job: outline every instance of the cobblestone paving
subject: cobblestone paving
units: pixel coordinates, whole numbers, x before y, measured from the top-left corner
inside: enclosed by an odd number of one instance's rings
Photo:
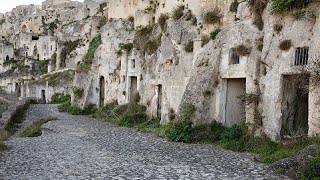
[[[10,180],[16,179],[46,180],[51,179],[55,180],[60,179],[80,180],[95,179],[237,179],[241,180],[246,179],[285,179],[282,177],[277,177],[272,175],[266,171],[266,166],[253,162],[248,154],[241,154],[232,152],[210,145],[195,145],[167,142],[150,134],[139,133],[132,129],[121,128],[109,123],[101,122],[85,117],[73,116],[58,112],[57,107],[52,105],[32,105],[27,112],[26,124],[43,117],[51,116],[60,118],[58,121],[52,121],[44,125],[43,135],[36,138],[13,138],[6,143],[11,145],[12,149],[4,153],[0,161],[0,179]]]

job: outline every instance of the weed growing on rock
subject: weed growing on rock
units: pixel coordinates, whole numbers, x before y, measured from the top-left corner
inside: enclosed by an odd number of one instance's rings
[[[215,40],[217,36],[221,31],[221,29],[218,29],[214,30],[214,31],[210,33],[210,38],[213,40]]]
[[[291,40],[283,40],[281,43],[280,41],[279,48],[284,51],[288,51],[292,46],[292,44]]]
[[[215,9],[215,10],[207,12],[204,15],[204,22],[208,24],[212,24],[220,22],[221,16],[219,10]]]
[[[101,36],[101,34],[99,34],[91,40],[89,44],[89,48],[85,56],[84,61],[76,68],[79,70],[87,71],[91,68],[95,53],[98,48],[102,43]]]
[[[184,5],[180,5],[175,9],[173,10],[172,17],[174,20],[179,20],[184,14],[184,12],[183,12],[185,8],[185,6]]]
[[[232,2],[229,9],[230,9],[230,12],[237,12],[238,6],[239,6],[239,2],[235,1],[233,2]]]
[[[162,31],[164,31],[166,29],[167,23],[168,17],[169,19],[168,15],[164,14],[161,14],[158,20],[158,22],[160,26]]]

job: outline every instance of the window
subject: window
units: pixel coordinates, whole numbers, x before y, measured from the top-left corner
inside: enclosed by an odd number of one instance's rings
[[[132,68],[134,69],[136,67],[134,58],[132,61]]]
[[[240,62],[240,58],[236,48],[232,48],[230,52],[230,63],[233,64],[239,64]]]
[[[296,48],[295,52],[294,65],[298,66],[301,65],[306,65],[308,64],[309,52],[309,47],[305,47],[301,48]]]

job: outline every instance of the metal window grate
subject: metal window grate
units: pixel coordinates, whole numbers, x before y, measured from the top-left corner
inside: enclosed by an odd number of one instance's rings
[[[231,64],[239,64],[240,62],[240,58],[238,53],[236,49],[237,48],[232,48],[230,52],[231,58],[230,60]]]
[[[302,48],[296,48],[295,53],[294,65],[298,66],[303,65],[307,65],[308,63],[309,53],[309,49],[308,47],[304,47]]]

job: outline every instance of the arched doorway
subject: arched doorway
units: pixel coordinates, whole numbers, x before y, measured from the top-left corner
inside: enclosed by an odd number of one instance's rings
[[[19,97],[21,97],[21,87],[18,82],[17,84],[16,82],[15,87],[15,94]]]
[[[99,86],[100,91],[99,96],[99,107],[100,107],[104,106],[105,94],[105,78],[102,76],[100,77]]]
[[[10,58],[7,54],[6,59],[7,62],[8,60],[9,62]]]

